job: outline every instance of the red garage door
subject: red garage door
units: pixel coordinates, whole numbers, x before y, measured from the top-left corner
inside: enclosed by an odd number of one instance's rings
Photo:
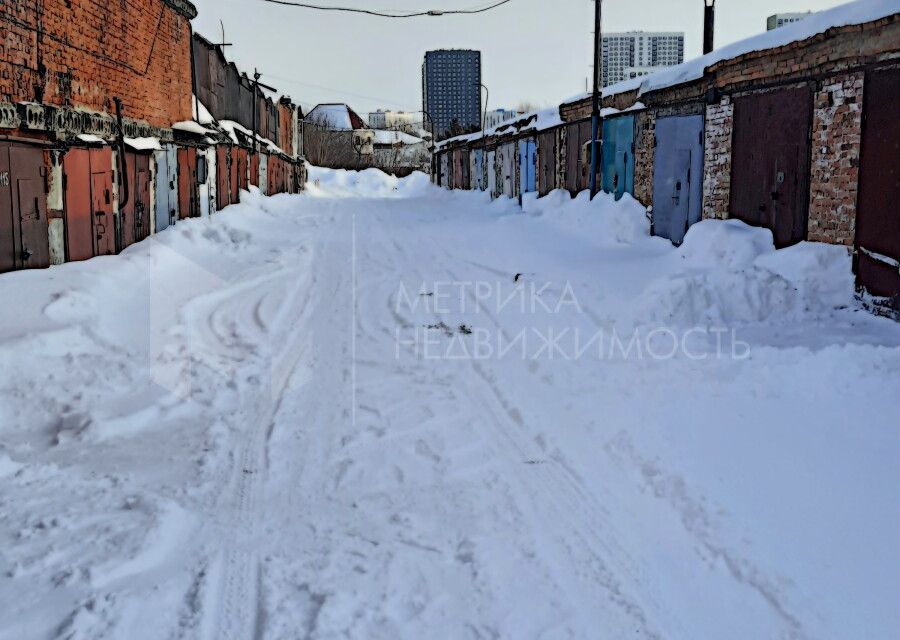
[[[730,209],[731,215],[752,225],[767,227],[772,230],[776,247],[781,248],[798,242],[806,238],[809,194],[809,135],[812,117],[812,98],[810,89],[805,87],[739,97],[735,100]]]
[[[875,296],[893,298],[892,305],[900,311],[900,204],[900,119],[897,111],[900,104],[900,68],[868,72],[865,83],[863,135],[860,166],[856,242],[856,267],[859,283]]]
[[[0,272],[18,269],[45,267],[49,265],[48,223],[46,212],[46,197],[44,189],[44,179],[45,171],[43,151],[40,147],[5,142],[0,144]]]

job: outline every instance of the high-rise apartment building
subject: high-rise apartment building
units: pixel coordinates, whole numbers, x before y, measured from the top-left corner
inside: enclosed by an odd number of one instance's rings
[[[684,62],[684,32],[651,32],[635,31],[622,33],[610,33],[602,36],[602,86],[607,86],[628,79],[630,70],[636,68],[644,70],[675,65]]]
[[[481,128],[481,52],[471,50],[437,50],[426,52],[422,70],[423,96],[423,109],[433,121],[435,139],[447,138],[453,130],[477,130]]]

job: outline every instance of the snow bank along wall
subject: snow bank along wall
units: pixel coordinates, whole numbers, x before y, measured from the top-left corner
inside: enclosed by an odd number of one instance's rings
[[[900,218],[896,204],[900,195],[900,132],[896,110],[900,100],[900,13],[883,12],[879,18],[851,26],[841,21],[845,6],[834,10],[835,25],[809,37],[798,29],[799,39],[777,47],[754,50],[732,57],[714,57],[696,73],[668,74],[673,80],[648,78],[641,85],[631,81],[607,89],[604,100],[599,183],[606,192],[630,193],[651,209],[654,233],[680,244],[689,226],[703,218],[736,218],[771,229],[779,248],[805,240],[845,245],[852,250],[859,284],[875,296],[897,299],[900,294]],[[487,132],[445,140],[438,153],[436,182],[451,188],[491,187],[492,195],[516,197],[531,190],[543,196],[556,187],[575,193],[589,186],[591,98],[583,96],[559,105],[559,121],[529,115]],[[486,159],[477,180],[460,171],[455,160],[480,148]],[[538,151],[534,160],[504,162],[511,146],[521,150],[536,138]],[[522,172],[531,172],[534,163],[537,182],[521,178]],[[877,6],[879,0],[866,0],[855,5]],[[681,66],[689,71],[694,61]]]
[[[257,90],[258,119],[229,111],[254,99],[251,82],[237,72],[211,81],[195,57],[206,41],[192,34],[190,22],[198,13],[188,0],[131,0],[119,3],[101,3],[96,0],[20,0],[0,8],[0,25],[5,45],[0,51],[0,271],[42,267],[119,251],[184,218],[207,215],[238,200],[240,189],[259,182],[259,176],[249,175],[253,128],[259,134],[262,153],[273,168],[263,189],[271,193],[300,190],[304,180],[296,125],[299,110],[287,98],[274,103]],[[237,132],[221,122],[232,115],[245,131]],[[121,103],[122,128],[118,127],[116,100]],[[203,105],[205,99],[215,104],[211,117]],[[247,94],[233,91],[241,83]],[[203,90],[199,104],[192,96]]]

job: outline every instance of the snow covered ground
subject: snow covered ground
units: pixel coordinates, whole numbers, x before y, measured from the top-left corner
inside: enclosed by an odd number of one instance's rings
[[[775,253],[768,233],[730,221],[695,225],[681,249],[649,237],[645,213],[634,201],[589,203],[557,193],[524,205],[434,189],[421,174],[399,182],[372,170],[359,174],[314,170],[307,195],[252,196],[212,218],[185,221],[117,256],[0,277],[0,639],[593,638],[785,638],[888,639],[900,630],[900,428],[900,325],[868,315],[854,302],[848,255],[842,249],[808,244]]]

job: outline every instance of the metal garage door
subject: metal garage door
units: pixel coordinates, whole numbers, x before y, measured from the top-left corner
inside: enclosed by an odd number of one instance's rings
[[[230,204],[230,197],[229,182],[231,171],[231,159],[228,147],[219,144],[216,149],[217,170],[216,177],[217,182],[216,197],[217,210],[220,211]]]
[[[538,191],[540,196],[545,196],[555,188],[556,182],[557,138],[555,131],[548,131],[538,134],[538,172],[537,170]]]
[[[151,228],[150,213],[150,156],[146,154],[135,154],[133,168],[129,167],[134,175],[133,190],[129,193],[134,204],[135,220],[135,241],[141,241],[150,235]]]
[[[125,172],[128,182],[128,200],[120,210],[120,250],[148,236],[150,231],[149,208],[149,156],[145,154],[125,153],[125,159],[126,167]]]
[[[499,196],[497,176],[496,157],[496,150],[490,150],[487,154],[487,164],[486,168],[487,176],[487,186],[492,198]]]
[[[634,130],[635,120],[634,116],[622,116],[603,120],[601,160],[601,181],[603,191],[614,194],[616,199],[621,198],[624,193],[634,194]]]
[[[566,187],[573,196],[579,192],[589,187],[590,175],[590,161],[589,152],[586,147],[591,142],[592,126],[590,119],[580,122],[567,125],[566,142]]]
[[[893,306],[900,311],[900,203],[900,121],[897,110],[900,103],[900,68],[867,72],[865,83],[863,135],[860,166],[856,242],[856,265],[859,281],[873,296],[894,297]]]
[[[480,190],[484,190],[484,150],[480,148],[474,150],[470,153],[471,175],[473,189]]]
[[[50,262],[49,253],[48,226],[46,208],[44,152],[40,147],[11,143],[0,143],[0,246],[0,272],[17,269],[48,267]]]
[[[536,179],[537,163],[537,152],[536,141],[532,138],[519,140],[519,165],[520,187],[520,194],[537,191]]]
[[[502,194],[511,198],[516,196],[516,187],[515,174],[517,158],[516,147],[515,141],[501,145],[498,149],[500,156],[499,160],[500,164],[500,176],[502,180],[501,187]]]
[[[703,145],[704,119],[702,115],[659,118],[656,123],[656,145],[654,167],[653,198],[653,212],[654,234],[668,239],[677,244],[681,243],[689,226],[699,221],[702,217]]]
[[[86,149],[70,149],[66,154],[63,161],[65,196],[66,256],[67,261],[85,260],[96,255],[111,255],[116,253],[116,239],[112,197],[112,153],[109,147]]]
[[[197,149],[191,148],[178,148],[178,178],[179,212],[179,219],[199,217],[200,213],[197,177]]]
[[[776,246],[780,248],[799,242],[806,237],[809,193],[809,143],[812,113],[812,97],[810,88],[803,87],[741,97],[735,99],[730,211],[732,216],[753,225],[767,227],[773,231]]]

